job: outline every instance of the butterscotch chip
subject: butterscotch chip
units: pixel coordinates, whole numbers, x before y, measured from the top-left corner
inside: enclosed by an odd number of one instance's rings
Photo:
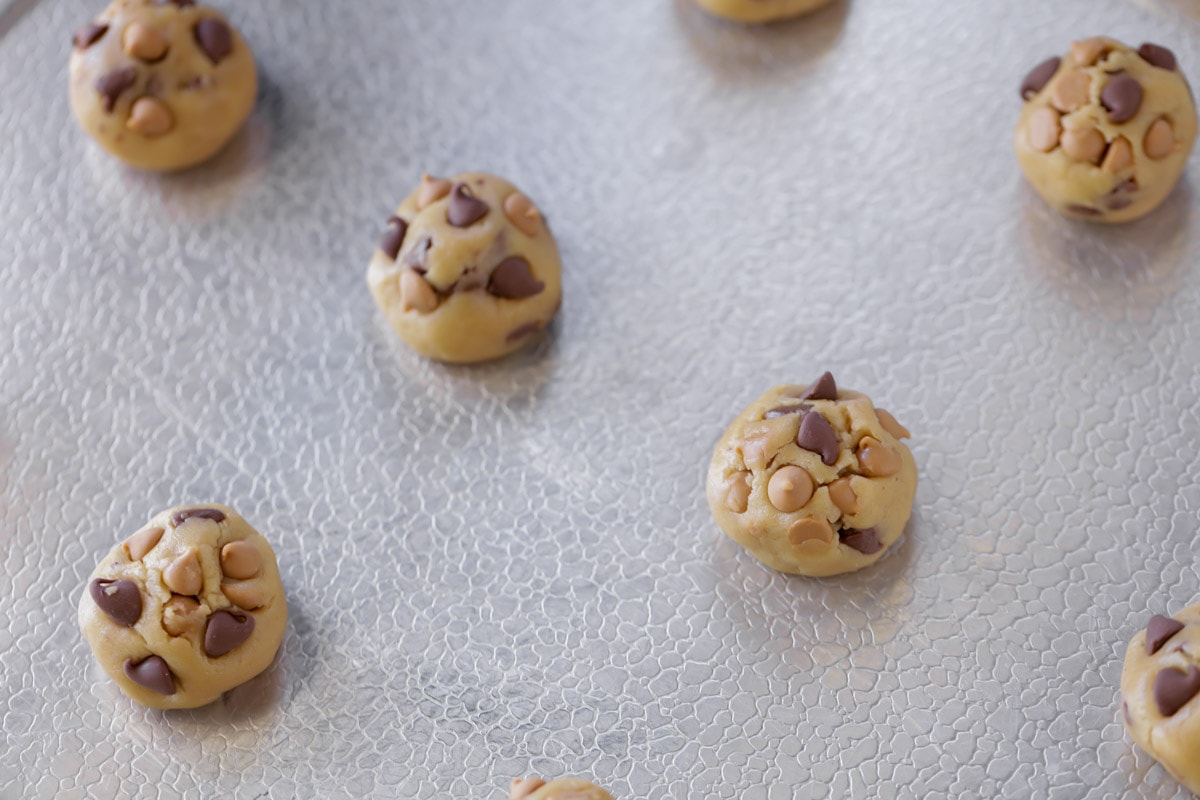
[[[861,470],[870,477],[888,477],[899,471],[902,461],[898,453],[871,437],[864,437],[858,446],[857,455]]]
[[[1119,136],[1110,144],[1100,168],[1109,173],[1117,174],[1131,167],[1134,163],[1132,147],[1128,140],[1124,136]]]
[[[142,97],[135,101],[131,108],[130,116],[126,124],[129,129],[144,136],[151,138],[162,136],[171,131],[174,125],[173,117],[169,109],[160,101],[152,97]]]
[[[813,495],[814,485],[810,474],[800,467],[789,465],[776,470],[768,482],[768,498],[774,507],[785,513],[795,512],[807,504]]]
[[[400,288],[402,309],[406,311],[415,310],[419,313],[427,313],[435,309],[438,304],[437,295],[429,285],[427,281],[413,269],[407,269],[400,275]]]
[[[1065,113],[1071,112],[1081,107],[1088,102],[1090,95],[1091,77],[1081,70],[1073,70],[1061,77],[1055,82],[1050,97],[1051,105]]]
[[[747,510],[749,497],[751,490],[751,474],[748,470],[735,473],[729,477],[725,495],[725,506],[735,513],[741,514]]]
[[[766,419],[748,428],[739,444],[739,448],[743,456],[745,466],[752,470],[763,470],[783,447],[796,441],[800,428],[800,418],[795,414]]]
[[[1070,54],[1078,66],[1087,67],[1093,66],[1099,59],[1111,49],[1109,43],[1102,37],[1093,37],[1088,39],[1075,42],[1070,46]]]
[[[837,480],[830,484],[828,488],[830,498],[843,514],[850,515],[858,513],[859,507],[858,499],[852,487],[850,478],[845,477]]]
[[[798,547],[810,542],[826,544],[831,544],[835,538],[835,534],[831,525],[824,519],[807,517],[793,523],[788,530],[788,540],[794,546]]]
[[[1054,149],[1058,144],[1061,131],[1060,115],[1050,108],[1041,108],[1030,115],[1027,132],[1029,145],[1036,150],[1043,152],[1048,152]]]
[[[425,173],[422,179],[417,195],[416,204],[418,211],[448,195],[452,187],[451,181],[444,179],[434,178]]]
[[[124,50],[129,56],[148,63],[155,62],[164,57],[169,47],[169,42],[159,31],[148,25],[135,21],[127,26],[122,37],[122,42]]]
[[[540,228],[541,220],[540,212],[529,198],[520,192],[516,192],[506,198],[503,205],[504,212],[511,223],[527,236],[535,236]]]
[[[164,534],[164,527],[151,526],[143,529],[129,537],[122,545],[129,558],[134,561],[139,561],[158,544]]]
[[[258,581],[246,581],[244,582],[222,582],[221,591],[229,600],[239,607],[246,610],[255,610],[265,605],[267,598],[265,591]]]
[[[201,567],[197,553],[193,550],[189,550],[170,564],[162,573],[163,581],[172,592],[182,595],[197,595],[202,587],[202,576]]]
[[[1106,143],[1102,134],[1095,127],[1085,127],[1083,128],[1066,128],[1061,137],[1061,145],[1065,153],[1075,161],[1097,164],[1104,153]]]
[[[1166,119],[1160,118],[1151,125],[1145,136],[1143,146],[1147,156],[1154,160],[1160,160],[1170,155],[1176,147],[1176,140],[1171,125]]]
[[[185,635],[199,631],[205,619],[205,613],[198,602],[192,597],[173,595],[163,607],[162,627],[170,635],[176,637]]]
[[[256,548],[248,542],[242,541],[229,542],[221,548],[220,559],[222,571],[228,577],[240,580],[252,578],[258,574],[261,566],[261,558]]]

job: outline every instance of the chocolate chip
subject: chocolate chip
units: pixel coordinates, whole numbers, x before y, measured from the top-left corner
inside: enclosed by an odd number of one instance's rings
[[[1127,180],[1117,186],[1106,195],[1104,203],[1106,207],[1111,210],[1120,210],[1131,205],[1134,200],[1132,196],[1138,189],[1138,185],[1136,180]]]
[[[197,44],[211,62],[215,65],[231,53],[233,48],[233,40],[232,33],[228,25],[218,19],[206,18],[196,23],[193,33]]]
[[[418,274],[424,275],[429,267],[425,262],[429,256],[429,252],[433,247],[433,237],[427,234],[421,237],[404,258],[404,263],[416,270]]]
[[[1168,48],[1152,43],[1143,43],[1137,51],[1142,58],[1153,66],[1169,71],[1175,71],[1177,64],[1177,60],[1173,52]]]
[[[138,73],[135,67],[130,66],[110,72],[96,81],[95,88],[102,96],[105,111],[111,113],[120,95],[125,91],[133,86],[137,79]]]
[[[1154,655],[1167,641],[1184,628],[1184,624],[1172,618],[1159,615],[1154,615],[1149,622],[1146,629],[1146,649],[1147,655]]]
[[[1132,719],[1127,702],[1122,703],[1123,714],[1125,721],[1127,725],[1132,725],[1133,723]]]
[[[115,580],[95,579],[89,586],[90,595],[97,606],[116,623],[125,627],[131,627],[136,624],[142,614],[143,603],[139,587],[130,580]]]
[[[218,523],[222,522],[226,519],[226,515],[220,510],[211,508],[198,508],[194,509],[187,509],[177,512],[172,516],[171,521],[173,527],[178,527],[185,521],[194,518],[208,519]]]
[[[793,414],[806,414],[811,410],[811,406],[807,404],[802,403],[796,404],[780,406],[765,412],[763,418],[770,419]]]
[[[164,659],[158,656],[151,656],[136,663],[131,659],[127,659],[124,663],[124,673],[133,682],[151,691],[165,695],[171,695],[175,693],[175,685],[173,676]]]
[[[209,619],[204,636],[204,651],[211,658],[222,656],[241,645],[252,635],[255,625],[254,617],[242,612],[222,611],[215,612]]]
[[[1086,206],[1075,204],[1069,204],[1065,209],[1070,213],[1090,217],[1098,217],[1103,216],[1103,212],[1098,209]]]
[[[838,392],[835,380],[830,372],[825,371],[815,383],[810,386],[800,399],[805,400],[831,400],[836,401],[838,398]]]
[[[72,40],[74,47],[81,50],[85,50],[105,35],[109,28],[109,25],[104,23],[89,23],[74,33]]]
[[[534,334],[540,330],[542,326],[540,322],[534,321],[519,326],[508,333],[505,340],[510,343]]]
[[[486,216],[490,209],[486,203],[478,199],[464,183],[456,183],[451,192],[450,199],[447,210],[447,221],[451,226],[462,228],[468,227]]]
[[[1058,70],[1062,60],[1058,57],[1052,57],[1035,66],[1025,77],[1021,84],[1020,93],[1022,99],[1028,101],[1042,90]]]
[[[185,8],[195,6],[195,0],[161,0],[159,4],[162,5],[174,5],[180,8]]]
[[[1200,692],[1200,668],[1193,666],[1186,672],[1173,668],[1164,669],[1156,678],[1153,689],[1153,696],[1160,712],[1165,717],[1171,717]]]
[[[519,256],[512,256],[501,262],[493,271],[488,282],[487,291],[497,297],[507,299],[521,299],[533,296],[541,292],[545,287],[544,283],[536,279],[527,260]]]
[[[883,547],[874,528],[862,530],[844,530],[839,533],[841,542],[855,550],[866,555],[871,555],[880,551]]]
[[[401,218],[393,216],[388,220],[387,229],[381,238],[379,246],[388,258],[394,261],[397,257],[402,245],[408,229],[408,223]]]
[[[1117,75],[1106,84],[1100,95],[1101,103],[1108,112],[1110,121],[1114,123],[1122,123],[1132,118],[1140,108],[1143,98],[1143,88],[1137,80],[1127,75]]]
[[[797,445],[806,450],[819,454],[824,464],[830,466],[836,462],[838,455],[839,445],[837,433],[822,414],[814,412],[804,415],[796,439]]]

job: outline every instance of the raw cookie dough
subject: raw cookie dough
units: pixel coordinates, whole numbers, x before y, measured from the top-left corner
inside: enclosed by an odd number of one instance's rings
[[[539,778],[513,779],[508,800],[613,800],[612,796],[606,791],[585,780],[574,778],[561,778],[547,783]]]
[[[485,173],[464,173],[445,180],[426,175],[389,220],[368,268],[368,282],[375,300],[398,335],[416,351],[431,358],[451,362],[476,362],[506,355],[531,341],[555,317],[561,302],[561,262],[555,241],[534,203],[509,182]]]
[[[1026,102],[1015,133],[1015,149],[1024,175],[1046,202],[1069,217],[1107,223],[1131,221],[1149,213],[1165,199],[1180,178],[1196,137],[1197,117],[1190,89],[1170,50],[1147,42],[1136,51],[1112,39],[1097,37],[1073,43],[1068,54],[1043,61],[1026,76],[1019,91]]]
[[[874,563],[899,538],[911,513],[917,482],[916,466],[910,451],[900,440],[911,434],[886,411],[875,408],[864,394],[838,389],[830,372],[810,386],[776,386],[753,403],[733,421],[718,442],[707,476],[706,495],[717,525],[767,565],[783,572],[825,577],[859,569]]]
[[[712,14],[743,23],[764,23],[802,15],[829,4],[833,0],[695,0],[699,5]]]
[[[1161,764],[1174,777],[1194,793],[1200,795],[1200,602],[1182,610],[1172,618],[1154,615],[1145,630],[1134,636],[1127,649],[1121,679],[1124,725],[1135,742]]]
[[[191,708],[205,705],[269,667],[282,641],[288,610],[274,554],[265,539],[234,511],[224,506],[210,504],[201,506],[181,506],[161,512],[143,528],[115,547],[93,572],[79,602],[80,626],[98,662],[128,696],[145,705],[157,708]]]
[[[116,0],[93,22],[75,32],[69,68],[70,104],[78,122],[106,151],[134,167],[162,171],[182,169],[204,161],[218,151],[244,123],[254,106],[257,89],[256,67],[251,52],[238,32],[214,9],[186,0]]]

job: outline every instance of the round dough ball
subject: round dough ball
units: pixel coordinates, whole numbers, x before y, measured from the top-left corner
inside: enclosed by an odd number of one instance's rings
[[[1170,50],[1155,44],[1144,44],[1136,51],[1113,39],[1097,37],[1073,43],[1067,55],[1042,62],[1027,75],[1019,91],[1025,102],[1015,134],[1015,150],[1026,179],[1051,206],[1072,218],[1115,224],[1140,218],[1158,206],[1179,181],[1197,134],[1197,115],[1190,89]]]
[[[612,796],[606,791],[588,781],[576,778],[561,778],[547,783],[538,777],[512,780],[509,800],[613,800]]]
[[[208,159],[227,143],[251,113],[257,93],[257,74],[252,54],[240,35],[217,10],[185,0],[115,0],[95,21],[75,32],[69,68],[69,89],[72,110],[81,127],[112,155],[137,168],[160,171],[180,170]]]
[[[287,619],[287,605],[273,551],[265,539],[234,511],[222,505],[180,506],[159,513],[146,526],[115,547],[96,567],[79,601],[79,624],[98,662],[128,696],[147,706],[158,708],[192,708],[205,705],[265,670],[272,662],[281,643]]]
[[[1124,725],[1135,742],[1192,792],[1200,795],[1200,687],[1200,602],[1182,610],[1173,617],[1153,616],[1145,629],[1133,637],[1127,649],[1121,679]]]
[[[830,372],[810,386],[781,386],[771,389],[742,412],[730,425],[717,444],[707,475],[706,496],[719,527],[763,562],[778,571],[814,576],[828,576],[856,570],[874,563],[899,538],[910,516],[918,478],[912,454],[900,440],[911,435],[888,412],[874,408],[868,396],[838,388]]]
[[[419,186],[402,202],[388,223],[368,268],[368,283],[375,300],[398,335],[416,351],[431,358],[451,362],[476,362],[503,356],[527,344],[553,319],[561,303],[561,261],[555,241],[534,203],[507,180],[483,173],[464,173],[445,180],[426,175]]]
[[[803,15],[829,4],[833,0],[695,0],[699,5],[711,14],[744,23],[766,23]]]

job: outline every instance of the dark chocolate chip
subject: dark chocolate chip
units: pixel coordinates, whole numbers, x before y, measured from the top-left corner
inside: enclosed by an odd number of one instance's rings
[[[1116,75],[1104,87],[1100,94],[1101,103],[1108,112],[1110,121],[1114,123],[1122,123],[1132,118],[1140,108],[1143,98],[1143,89],[1140,83],[1132,77],[1127,75]]]
[[[825,371],[816,382],[809,387],[805,393],[801,396],[800,400],[831,400],[836,401],[838,398],[838,392],[835,380],[830,372]]]
[[[74,47],[81,50],[85,50],[105,35],[110,25],[103,23],[89,23],[74,33],[72,40]]]
[[[174,5],[180,8],[185,8],[195,6],[195,0],[165,0],[165,2],[160,2],[160,5]]]
[[[1071,204],[1066,207],[1067,212],[1088,217],[1098,217],[1103,216],[1103,212],[1098,209],[1086,206],[1075,204]]]
[[[132,627],[140,618],[143,608],[143,602],[138,586],[130,580],[117,580],[95,579],[89,585],[90,595],[97,606],[116,623],[125,627]]]
[[[204,652],[211,658],[219,657],[233,650],[250,638],[255,626],[254,618],[248,614],[238,611],[233,612],[221,610],[215,613],[209,618],[204,635]]]
[[[458,183],[451,190],[450,199],[447,210],[447,220],[450,225],[461,228],[468,227],[486,216],[490,209],[486,203],[476,197],[466,184]]]
[[[811,406],[807,404],[801,403],[799,404],[785,405],[769,410],[764,413],[764,419],[770,419],[793,414],[806,414],[811,410]]]
[[[1168,48],[1152,43],[1143,43],[1138,50],[1138,54],[1147,62],[1156,67],[1169,71],[1175,71],[1177,64],[1177,60],[1173,52]]]
[[[407,265],[411,267],[420,274],[424,275],[427,270],[427,257],[433,245],[432,239],[430,235],[426,235],[419,240],[409,251],[406,255],[404,260]]]
[[[534,321],[519,326],[508,333],[505,340],[510,343],[534,334],[540,330],[542,326],[540,322]]]
[[[796,440],[797,445],[806,450],[819,454],[824,464],[831,467],[836,461],[838,456],[839,444],[837,433],[821,413],[814,412],[805,415],[802,420]]]
[[[164,659],[158,656],[151,656],[136,663],[131,659],[127,659],[124,663],[124,673],[133,682],[151,691],[165,695],[171,695],[175,693],[175,684],[173,676]]]
[[[544,283],[536,279],[527,260],[519,256],[512,256],[502,261],[493,271],[488,282],[487,291],[497,297],[507,299],[521,299],[533,296],[541,292],[545,287]]]
[[[840,532],[840,542],[865,555],[871,555],[880,551],[883,547],[874,528],[862,530],[847,530]]]
[[[1132,196],[1139,188],[1136,180],[1131,179],[1123,182],[1110,191],[1105,197],[1104,202],[1105,207],[1111,210],[1120,210],[1132,205],[1134,199]]]
[[[1200,692],[1200,668],[1193,666],[1186,672],[1173,668],[1163,669],[1156,678],[1153,689],[1153,696],[1160,712],[1165,717],[1171,717]]]
[[[233,37],[229,26],[220,20],[212,18],[205,18],[196,23],[193,31],[195,40],[199,47],[213,64],[217,64],[232,52],[233,46]]]
[[[1062,61],[1059,57],[1052,57],[1035,66],[1025,77],[1021,84],[1020,93],[1023,100],[1029,100],[1041,91],[1057,71]]]
[[[218,523],[222,522],[226,519],[226,515],[220,510],[211,508],[197,508],[195,509],[186,509],[178,512],[172,516],[171,521],[173,527],[177,527],[187,520],[194,518],[199,518],[211,520]]]
[[[1148,655],[1154,655],[1167,641],[1184,628],[1184,624],[1172,618],[1159,615],[1154,615],[1149,622],[1146,629],[1146,651]]]
[[[393,216],[388,220],[387,229],[381,238],[379,246],[388,258],[394,261],[397,257],[402,245],[408,229],[408,223],[401,218]]]
[[[112,112],[119,97],[122,93],[133,86],[137,79],[138,73],[136,67],[130,66],[110,72],[97,80],[95,88],[103,97],[104,108],[106,112]]]

